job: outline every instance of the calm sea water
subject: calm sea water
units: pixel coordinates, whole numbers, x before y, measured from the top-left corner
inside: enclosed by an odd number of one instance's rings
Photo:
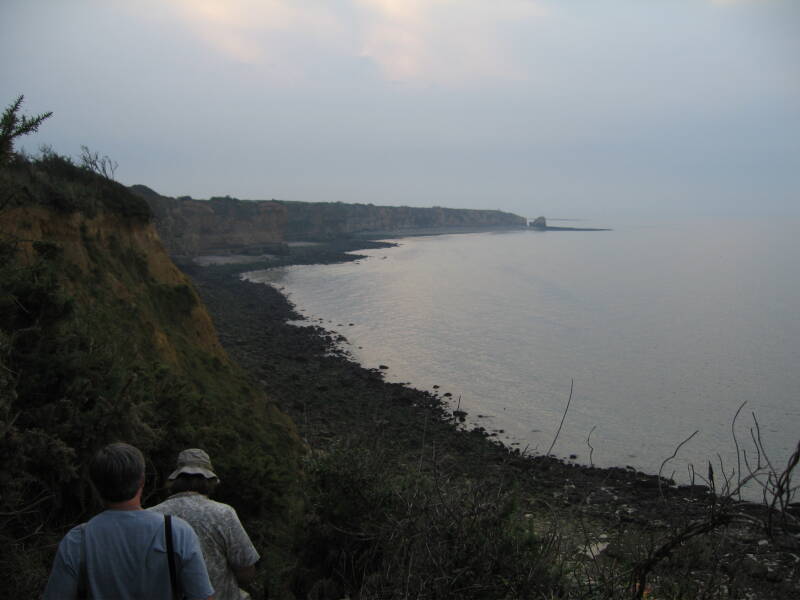
[[[731,424],[738,407],[746,401],[736,426],[739,443],[753,460],[756,455],[751,435],[755,413],[770,460],[783,466],[800,437],[800,255],[796,238],[800,221],[704,220],[667,223],[616,223],[610,232],[521,232],[453,235],[401,239],[397,248],[365,252],[370,258],[349,264],[294,267],[250,274],[250,278],[280,287],[304,315],[349,338],[348,351],[365,366],[388,365],[387,379],[449,394],[469,413],[468,422],[496,432],[506,443],[533,452],[546,452],[555,438],[574,381],[573,398],[552,453],[601,466],[631,466],[654,474],[685,438],[698,431],[663,468],[663,473],[687,481],[691,465],[705,475],[709,459],[728,471],[737,466]]]

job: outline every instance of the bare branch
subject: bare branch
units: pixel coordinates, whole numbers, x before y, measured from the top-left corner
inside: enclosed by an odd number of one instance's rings
[[[590,449],[589,456],[590,467],[594,467],[592,458],[594,449],[590,442],[591,435],[596,428],[596,425],[591,428],[587,437],[587,444]]]
[[[672,455],[663,461],[659,469],[658,476],[659,491],[661,492],[661,488],[662,474],[664,466],[671,460],[675,458],[681,447],[690,441],[693,437],[699,433],[699,430],[695,430],[692,434],[680,443],[675,449]]]
[[[554,437],[553,441],[548,449],[545,456],[549,456],[557,440],[565,420],[567,413],[569,409],[573,394],[574,379],[572,379],[571,382],[569,398],[564,411],[561,421]]]
[[[744,401],[737,410],[732,421],[731,426],[732,437],[735,447],[737,458],[737,473],[739,490],[741,490],[741,459],[739,446],[735,428],[736,421],[741,411],[748,401]],[[739,491],[739,500],[741,500],[741,491]]]
[[[82,167],[99,175],[110,180],[114,180],[116,171],[119,164],[106,155],[101,157],[97,152],[91,152],[87,146],[81,145],[81,159]]]

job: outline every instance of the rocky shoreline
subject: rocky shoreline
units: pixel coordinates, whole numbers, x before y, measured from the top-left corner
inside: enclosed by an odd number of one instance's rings
[[[664,479],[625,468],[598,468],[573,464],[550,456],[527,455],[503,445],[482,428],[465,429],[464,413],[451,412],[443,396],[384,381],[380,370],[366,369],[351,360],[338,346],[343,338],[316,325],[298,326],[286,323],[303,319],[276,288],[241,280],[238,274],[247,270],[294,264],[330,263],[361,258],[347,252],[366,247],[380,247],[380,242],[341,240],[335,243],[295,248],[287,255],[273,257],[258,264],[202,267],[187,261],[179,266],[191,276],[212,315],[225,349],[260,383],[267,395],[292,417],[312,451],[325,451],[347,439],[380,438],[397,464],[415,463],[431,452],[450,477],[495,481],[498,486],[520,489],[531,514],[544,510],[558,518],[567,532],[577,521],[582,523],[579,546],[594,547],[593,559],[640,564],[644,559],[628,547],[631,539],[646,537],[651,542],[645,558],[662,550],[668,556],[653,572],[664,581],[690,573],[698,580],[716,581],[734,595],[712,594],[707,597],[779,598],[793,596],[800,588],[798,536],[784,534],[778,539],[768,537],[759,527],[764,508],[743,502],[724,507],[738,518],[713,524],[711,533],[682,540],[680,535],[720,516],[719,501],[705,486],[676,486]],[[676,559],[690,541],[715,551],[697,552],[696,564],[689,568]]]

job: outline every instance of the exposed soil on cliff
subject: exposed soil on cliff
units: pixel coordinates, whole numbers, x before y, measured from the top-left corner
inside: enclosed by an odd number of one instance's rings
[[[481,428],[465,430],[463,415],[451,413],[440,395],[385,381],[380,371],[361,368],[337,347],[338,336],[315,325],[297,326],[286,323],[302,319],[280,292],[269,286],[242,281],[236,273],[242,266],[208,267],[187,264],[182,267],[193,278],[214,319],[223,344],[232,357],[258,379],[267,393],[291,416],[312,450],[324,452],[345,440],[380,440],[391,461],[402,464],[438,469],[448,477],[492,482],[499,487],[519,490],[527,517],[557,524],[577,559],[591,561],[596,570],[645,568],[647,556],[665,555],[647,579],[653,585],[651,598],[685,597],[686,589],[702,590],[707,598],[797,598],[800,581],[798,536],[785,533],[770,539],[760,525],[764,516],[762,508],[747,504],[720,505],[704,486],[678,487],[665,480],[623,468],[602,469],[572,464],[547,456],[525,456],[502,445]],[[281,264],[353,260],[341,247],[304,247],[302,255],[280,257]],[[630,590],[621,590],[618,597],[630,597]],[[706,526],[714,531],[694,536]]]

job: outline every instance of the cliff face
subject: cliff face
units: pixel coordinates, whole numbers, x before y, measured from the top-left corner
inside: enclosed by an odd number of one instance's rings
[[[62,215],[43,206],[17,206],[0,213],[0,227],[6,240],[15,240],[16,258],[23,265],[34,265],[40,258],[36,248],[44,244],[58,249],[59,261],[64,267],[60,284],[65,293],[88,308],[104,311],[106,302],[114,302],[125,321],[136,315],[135,331],[128,330],[129,340],[136,340],[136,352],[144,356],[153,352],[158,359],[183,371],[187,371],[187,353],[178,352],[177,344],[191,344],[193,352],[202,353],[213,359],[227,361],[209,316],[188,279],[174,264],[165,252],[152,223],[136,222],[104,211],[90,217],[80,211]],[[183,296],[184,310],[173,310],[168,299],[169,295]],[[163,311],[175,312],[176,321],[164,322]]]
[[[50,155],[35,161],[20,158],[0,171],[0,490],[0,543],[13,559],[0,566],[0,574],[11,597],[34,597],[41,591],[57,542],[66,526],[85,520],[97,511],[85,469],[95,451],[111,441],[127,441],[141,448],[148,459],[146,505],[159,501],[164,475],[172,469],[178,450],[200,446],[209,452],[224,481],[216,493],[220,500],[235,504],[258,546],[289,536],[298,502],[299,459],[304,449],[291,420],[230,360],[220,344],[211,319],[190,281],[171,261],[157,235],[146,203],[118,184],[73,165],[68,159]]]
[[[282,243],[287,211],[280,203],[269,201],[244,201],[232,198],[215,198],[206,201],[183,198],[178,199],[161,196],[143,185],[132,186],[131,190],[147,201],[155,217],[159,233],[169,252],[174,255],[188,255],[211,254],[224,251],[232,251],[260,246],[267,246]]]
[[[269,252],[285,241],[317,239],[330,239],[358,234],[457,229],[506,228],[525,228],[526,218],[495,210],[470,210],[466,209],[393,207],[360,204],[291,202],[283,201],[243,201],[228,197],[203,200],[165,197],[142,185],[131,186],[131,191],[147,201],[154,215],[159,234],[169,252],[174,255],[195,255],[240,251],[250,248],[259,248]]]
[[[526,227],[526,219],[513,214],[495,210],[454,209],[437,207],[429,208],[376,206],[368,204],[281,202],[287,209],[286,240],[310,238],[329,238],[369,232],[391,232],[433,229]]]

